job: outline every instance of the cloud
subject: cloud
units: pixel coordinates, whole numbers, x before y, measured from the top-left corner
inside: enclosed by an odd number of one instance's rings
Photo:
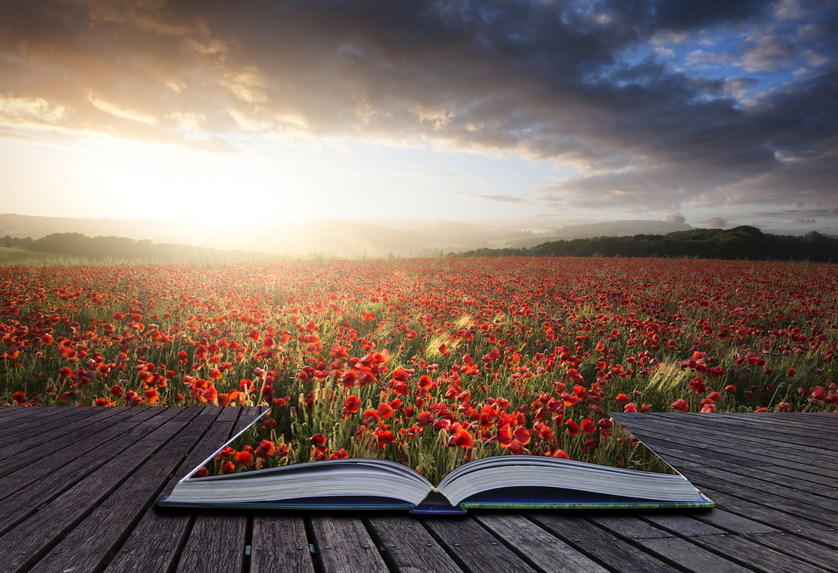
[[[692,67],[708,68],[718,65],[728,65],[734,62],[735,58],[730,54],[723,52],[708,52],[701,49],[697,49],[687,54],[685,65]]]
[[[774,35],[766,35],[754,39],[754,46],[746,52],[739,64],[746,72],[773,71],[787,67],[796,51],[793,45],[780,39]]]
[[[713,228],[718,228],[722,229],[729,226],[729,222],[725,218],[721,217],[713,217],[713,218],[702,221],[702,226]]]
[[[88,100],[98,109],[112,115],[138,122],[148,124],[153,124],[157,123],[157,118],[141,113],[129,108],[119,106],[96,98],[92,96],[88,96]]]
[[[752,78],[733,77],[735,78],[728,78],[724,79],[723,92],[726,95],[732,95],[737,97],[741,97],[748,93],[755,88],[758,83],[758,81]]]
[[[678,214],[692,206],[719,207],[748,204],[782,206],[801,199],[827,209],[835,206],[834,182],[838,177],[838,108],[833,94],[838,85],[836,7],[828,2],[621,0],[516,3],[415,1],[403,3],[317,1],[276,3],[265,0],[234,6],[224,0],[69,1],[30,0],[5,6],[0,31],[0,126],[39,124],[61,126],[63,133],[97,131],[150,141],[191,145],[234,146],[243,134],[350,140],[519,156],[574,167],[578,175],[552,184],[543,201],[567,207],[645,209]],[[740,74],[728,78],[697,74],[689,67],[717,69],[737,63],[720,34],[748,38],[736,46]],[[794,83],[764,87],[762,74],[785,69]],[[689,50],[683,70],[671,67],[674,46],[698,47]],[[502,194],[473,196],[508,203],[524,200]],[[650,57],[630,60],[625,55],[649,46]],[[812,73],[790,75],[805,64]]]
[[[681,213],[675,212],[677,213],[672,213],[667,216],[666,221],[669,223],[681,224],[685,223],[685,217]]]
[[[68,110],[63,106],[51,106],[44,98],[36,97],[16,97],[12,95],[4,96],[0,95],[0,121],[12,123],[22,119],[33,120],[48,123],[55,123],[64,117]]]
[[[509,204],[520,204],[527,203],[528,199],[521,197],[506,195],[485,195],[473,193],[456,192],[455,194],[459,195],[487,201]]]

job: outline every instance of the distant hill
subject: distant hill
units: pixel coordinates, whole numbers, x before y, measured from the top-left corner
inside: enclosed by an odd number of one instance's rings
[[[641,234],[621,237],[605,236],[582,239],[551,241],[536,246],[523,248],[480,249],[459,253],[453,256],[518,256],[555,257],[566,256],[587,257],[591,256],[618,257],[682,257],[757,260],[805,260],[821,262],[838,262],[838,238],[811,232],[803,236],[774,235],[763,233],[758,227],[740,226],[729,230],[713,229],[695,229],[664,234]]]
[[[565,226],[551,232],[543,233],[510,242],[507,246],[513,248],[522,248],[535,246],[550,241],[567,240],[611,236],[629,236],[641,234],[665,234],[680,231],[687,231],[695,228],[685,223],[673,223],[656,220],[627,220],[623,221],[605,222]]]
[[[151,240],[159,242],[184,242],[179,239],[189,235],[190,229],[185,229],[182,223],[163,219],[87,219],[52,217],[32,216],[13,214],[0,214],[0,237],[9,236],[13,238],[23,238],[28,237],[35,239],[58,233],[79,233],[89,236],[116,236],[142,240]]]
[[[427,221],[403,218],[327,219],[313,219],[290,222],[268,222],[235,229],[222,229],[211,222],[195,222],[159,219],[83,219],[0,214],[0,237],[37,240],[47,236],[63,233],[76,233],[89,237],[115,237],[160,244],[186,246],[224,251],[231,258],[232,252],[263,253],[295,257],[321,256],[345,258],[398,256],[403,257],[435,256],[443,253],[475,251],[485,249],[529,249],[548,242],[639,235],[666,235],[673,232],[706,231],[716,233],[718,229],[697,229],[688,225],[655,220],[635,220],[573,225],[558,227],[549,220],[533,220],[523,219],[468,221],[442,220]],[[202,256],[215,256],[205,252]]]
[[[57,233],[80,233],[87,236],[113,236],[164,243],[189,245],[226,250],[256,251],[295,256],[319,254],[338,257],[431,256],[445,252],[490,247],[506,247],[512,242],[538,236],[543,229],[531,230],[524,221],[479,221],[475,222],[440,220],[430,221],[397,218],[337,219],[314,219],[253,225],[236,229],[220,229],[212,224],[158,219],[80,219],[0,214],[0,236],[37,239]]]
[[[0,239],[0,263],[25,264],[32,261],[59,262],[64,258],[75,259],[90,259],[97,261],[110,259],[117,260],[159,262],[198,262],[213,261],[228,262],[262,260],[271,257],[267,254],[232,250],[224,250],[169,243],[154,243],[148,240],[137,240],[125,237],[109,236],[90,237],[80,233],[56,233],[35,239],[29,237],[19,238],[6,235]]]

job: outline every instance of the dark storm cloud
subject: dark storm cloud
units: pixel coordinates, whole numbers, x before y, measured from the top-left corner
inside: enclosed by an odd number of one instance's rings
[[[835,205],[836,104],[835,7],[829,2],[790,3],[709,1],[499,2],[276,2],[79,0],[66,2],[6,1],[0,26],[0,123],[8,135],[35,129],[94,131],[143,139],[213,147],[232,146],[235,132],[284,133],[305,137],[364,138],[397,143],[427,141],[444,148],[516,154],[575,166],[580,175],[546,190],[545,204],[652,208],[671,213],[687,203],[706,205],[805,202],[812,208],[829,208]],[[753,36],[736,78],[701,79],[651,59],[628,61],[622,55],[662,34],[696,33],[716,28],[770,30]],[[816,35],[820,51],[808,58],[823,62],[821,73],[741,102],[737,96],[754,89],[756,79],[739,76],[752,70],[774,70],[796,53],[791,35],[778,36],[780,12],[797,12],[798,36]],[[729,63],[723,52],[692,53],[695,63]],[[818,17],[809,26],[800,13]]]

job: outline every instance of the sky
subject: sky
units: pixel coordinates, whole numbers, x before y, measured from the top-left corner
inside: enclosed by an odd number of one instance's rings
[[[719,229],[752,224],[768,232],[838,231],[838,4],[832,0],[731,1],[727,0],[408,1],[53,0],[3,0],[0,13],[0,213],[93,218],[174,218],[233,228],[315,218],[518,220],[560,225],[619,220],[654,219]]]

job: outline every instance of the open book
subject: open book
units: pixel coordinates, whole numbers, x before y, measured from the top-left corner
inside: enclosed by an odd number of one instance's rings
[[[474,460],[451,471],[436,487],[418,472],[397,462],[381,459],[355,458],[326,460],[219,475],[195,477],[204,463],[179,482],[169,496],[158,503],[162,506],[299,509],[351,509],[408,510],[414,513],[440,514],[463,513],[466,509],[481,508],[493,509],[688,508],[708,508],[716,506],[681,475],[664,463],[669,472],[663,473],[611,467],[566,459],[528,455],[505,455]],[[211,462],[233,439],[205,462]]]

